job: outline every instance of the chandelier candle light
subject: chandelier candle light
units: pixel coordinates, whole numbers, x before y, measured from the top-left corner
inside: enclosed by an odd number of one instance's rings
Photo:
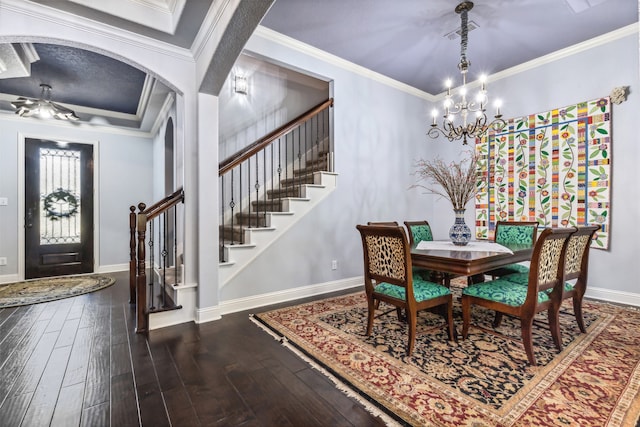
[[[488,101],[486,85],[486,76],[480,76],[480,90],[474,100],[467,101],[467,73],[471,62],[467,60],[466,53],[468,38],[467,14],[473,7],[473,1],[464,1],[455,8],[455,12],[461,15],[461,56],[458,68],[462,76],[462,86],[458,89],[459,100],[454,100],[451,89],[453,84],[451,79],[447,80],[446,85],[447,89],[444,104],[444,111],[442,127],[438,127],[437,120],[438,112],[435,108],[432,113],[433,119],[428,135],[432,138],[436,138],[441,134],[450,141],[463,139],[463,145],[467,145],[467,138],[477,138],[482,137],[490,127],[497,132],[501,131],[506,125],[500,112],[501,101],[495,101],[496,113],[493,121],[487,124],[486,108]],[[475,113],[475,119],[469,123],[469,115]],[[459,124],[453,123],[457,115],[460,115]]]

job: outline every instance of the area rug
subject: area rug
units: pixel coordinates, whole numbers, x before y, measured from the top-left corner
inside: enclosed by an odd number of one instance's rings
[[[403,321],[398,320],[394,310],[376,319],[372,336],[366,337],[365,330],[367,309],[364,291],[353,294],[336,297],[252,315],[252,320],[322,371],[348,393],[355,392],[361,401],[371,402],[383,412],[385,421],[391,425],[438,426],[634,426],[640,412],[640,310],[586,300],[583,307],[588,330],[586,334],[580,333],[569,304],[563,307],[561,318],[563,350],[560,354],[555,350],[546,321],[546,314],[538,316],[534,324],[533,339],[538,366],[530,367],[521,342],[519,321],[505,317],[499,329],[492,328],[493,312],[473,306],[472,323],[467,341],[448,342],[443,319],[429,312],[422,311],[418,320],[418,332],[413,357],[406,357],[407,330]],[[455,303],[456,326],[461,332],[461,312]]]
[[[107,287],[115,283],[115,279],[108,276],[92,274],[93,275],[85,275],[69,276],[30,280],[0,285],[0,308],[4,308],[34,304],[67,298],[96,291]]]

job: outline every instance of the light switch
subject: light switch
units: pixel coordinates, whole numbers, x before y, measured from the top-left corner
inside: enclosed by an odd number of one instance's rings
[[[8,198],[4,197],[0,197],[0,206],[7,206],[8,204]]]

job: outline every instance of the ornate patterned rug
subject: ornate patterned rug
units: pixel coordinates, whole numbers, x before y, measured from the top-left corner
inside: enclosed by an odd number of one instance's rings
[[[4,284],[0,284],[0,308],[5,308],[33,304],[67,298],[96,291],[107,287],[115,283],[115,279],[108,276],[92,274],[92,275],[69,276],[30,280],[19,282]]]
[[[448,342],[443,318],[428,312],[420,312],[415,349],[411,358],[406,356],[407,331],[404,323],[398,320],[394,310],[376,319],[372,336],[366,337],[366,300],[364,291],[252,315],[252,320],[332,379],[338,386],[364,403],[371,402],[382,411],[382,417],[389,425],[446,426],[634,426],[640,412],[640,310],[586,300],[583,306],[588,333],[580,334],[570,304],[564,305],[561,316],[563,351],[558,354],[549,334],[546,313],[537,317],[534,324],[534,348],[538,366],[529,366],[521,341],[519,321],[505,317],[499,329],[492,328],[493,312],[474,306],[470,331],[466,341]],[[454,304],[455,320],[460,333],[462,322],[458,304]]]

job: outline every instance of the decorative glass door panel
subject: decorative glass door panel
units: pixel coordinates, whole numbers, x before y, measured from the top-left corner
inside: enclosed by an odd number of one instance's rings
[[[44,148],[40,148],[40,196],[41,200],[40,213],[40,245],[52,244],[81,243],[81,227],[80,220],[81,216],[80,159],[80,151]]]
[[[43,277],[92,272],[93,268],[93,147],[88,144],[80,144],[34,139],[25,139],[25,278]]]

